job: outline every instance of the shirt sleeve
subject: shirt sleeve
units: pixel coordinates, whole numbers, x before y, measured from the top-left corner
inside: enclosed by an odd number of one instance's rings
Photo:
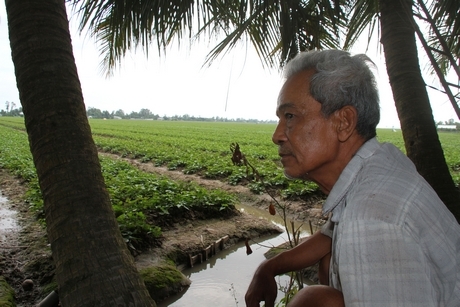
[[[358,220],[339,225],[341,235],[337,239],[337,255],[334,260],[338,268],[340,282],[347,307],[370,306],[374,307],[385,306],[437,306],[436,295],[430,282],[429,272],[425,258],[419,246],[411,236],[406,233],[404,229],[399,226],[380,221],[366,221]]]

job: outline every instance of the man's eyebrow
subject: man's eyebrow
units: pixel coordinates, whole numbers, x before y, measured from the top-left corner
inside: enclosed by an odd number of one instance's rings
[[[295,104],[291,102],[287,102],[289,103],[284,103],[278,106],[277,110],[279,111],[282,110],[289,108],[295,108]]]

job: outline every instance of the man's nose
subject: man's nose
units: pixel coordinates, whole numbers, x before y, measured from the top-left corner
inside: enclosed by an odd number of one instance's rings
[[[283,126],[279,122],[272,136],[272,140],[275,144],[279,145],[286,141],[286,137]]]

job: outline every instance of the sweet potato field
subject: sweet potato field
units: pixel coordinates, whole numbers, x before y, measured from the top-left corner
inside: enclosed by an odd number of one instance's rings
[[[220,180],[232,185],[246,185],[255,193],[263,193],[267,188],[286,199],[307,198],[319,192],[315,184],[296,181],[288,181],[283,175],[276,147],[270,140],[275,124],[267,124],[216,122],[195,122],[136,120],[99,120],[91,119],[90,123],[94,140],[100,151],[130,158],[190,174],[195,174],[208,179]],[[112,200],[112,204],[123,234],[131,243],[141,246],[161,233],[158,222],[167,223],[169,217],[185,216],[192,211],[203,218],[228,214],[233,208],[235,197],[226,192],[218,190],[209,190],[192,183],[177,182],[161,176],[143,172],[128,163],[102,156],[100,158],[105,180]],[[34,167],[22,118],[0,117],[0,167],[5,168],[28,183],[30,188],[27,196],[31,205],[39,215],[43,211],[43,207]],[[460,133],[440,132],[440,137],[444,150],[447,163],[456,184],[460,184]],[[379,140],[392,143],[404,151],[401,132],[381,129],[377,131]],[[247,160],[257,171],[257,177],[252,168],[242,165],[234,165],[231,160],[232,154],[230,147],[232,143],[238,143]]]

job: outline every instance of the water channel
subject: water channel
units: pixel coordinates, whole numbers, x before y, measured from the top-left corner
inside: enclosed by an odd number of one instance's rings
[[[11,236],[17,234],[20,228],[17,221],[17,212],[8,208],[8,199],[2,195],[0,190],[0,248],[7,246],[8,240]]]
[[[258,265],[265,259],[264,253],[268,251],[270,247],[277,246],[287,241],[287,236],[285,232],[279,235],[263,238],[259,238],[259,244],[252,243],[251,246],[253,253],[249,255],[246,254],[246,248],[243,242],[220,252],[215,256],[207,261],[185,270],[183,273],[192,280],[191,286],[184,292],[158,303],[158,307],[184,307],[193,306],[208,307],[245,306],[244,296],[253,274]],[[279,216],[272,216],[266,211],[251,207],[241,206],[238,209],[263,218],[267,218],[284,229],[284,226],[281,226],[282,220]],[[289,280],[287,276],[282,276],[277,279],[278,285],[285,286]],[[303,237],[310,233],[304,225],[301,229]],[[278,292],[278,301],[285,294]]]

